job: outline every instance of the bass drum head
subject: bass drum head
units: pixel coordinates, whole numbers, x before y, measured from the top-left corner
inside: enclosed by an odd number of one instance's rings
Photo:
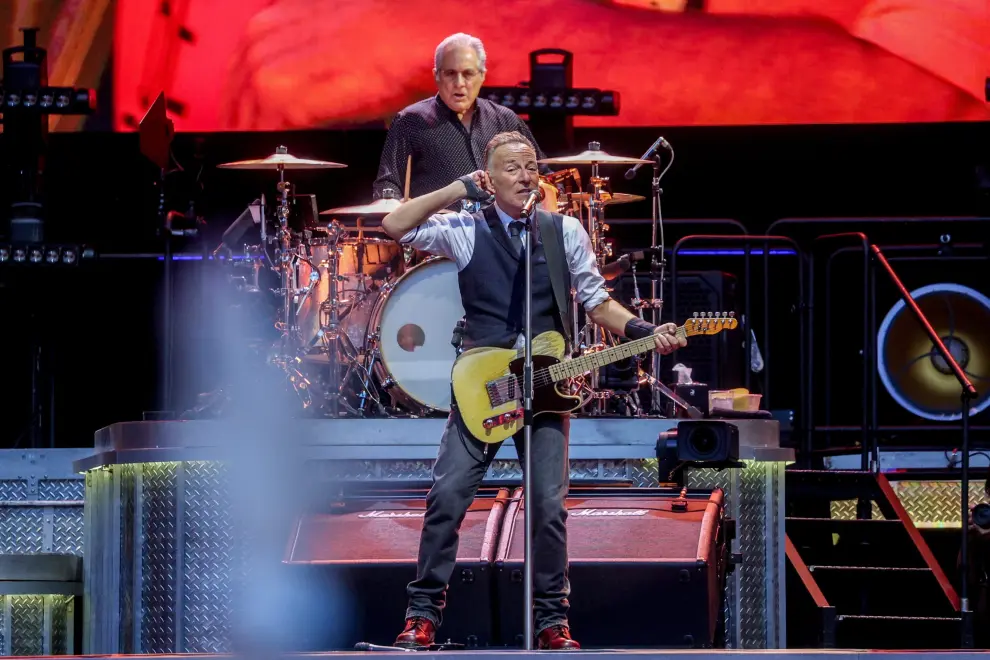
[[[451,405],[451,374],[456,352],[451,341],[456,324],[464,315],[459,289],[456,264],[445,258],[432,257],[409,270],[399,278],[384,298],[372,327],[377,325],[383,382],[393,382],[388,391],[394,401],[419,412],[416,408],[422,407],[439,412],[449,413]]]

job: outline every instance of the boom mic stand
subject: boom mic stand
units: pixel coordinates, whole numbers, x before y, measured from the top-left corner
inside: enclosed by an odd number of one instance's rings
[[[661,322],[663,303],[663,280],[665,275],[666,259],[661,201],[662,193],[660,186],[661,179],[674,162],[674,150],[668,141],[661,135],[641,158],[652,160],[653,175],[651,184],[652,194],[651,285],[651,296],[649,300],[634,299],[633,303],[642,319],[644,307],[652,309],[651,322],[658,326]],[[657,413],[663,410],[663,399],[657,394],[664,394],[656,385],[661,382],[660,358],[655,354],[652,358],[651,399],[651,412]],[[661,170],[661,160],[660,147],[669,151],[671,157],[666,166]],[[632,180],[639,165],[628,170],[624,176]]]

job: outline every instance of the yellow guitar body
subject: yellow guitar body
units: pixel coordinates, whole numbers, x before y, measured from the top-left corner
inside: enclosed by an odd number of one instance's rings
[[[508,439],[523,428],[522,366],[524,355],[522,350],[481,347],[465,351],[457,358],[452,368],[452,385],[456,405],[467,429],[477,439],[486,443],[497,443]],[[581,397],[563,393],[551,382],[540,388],[538,378],[534,385],[534,414],[551,412],[562,413],[577,409],[581,404]],[[562,335],[552,330],[533,337],[533,356],[534,372],[560,362],[565,354],[566,344]],[[497,405],[492,404],[492,391],[497,391],[507,400]],[[561,382],[558,386],[566,388],[567,382]]]

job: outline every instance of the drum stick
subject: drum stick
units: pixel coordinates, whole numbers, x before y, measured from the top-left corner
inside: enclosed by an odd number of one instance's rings
[[[407,165],[405,173],[405,181],[404,194],[403,199],[408,201],[410,193],[411,177],[412,155],[410,154],[407,159]]]

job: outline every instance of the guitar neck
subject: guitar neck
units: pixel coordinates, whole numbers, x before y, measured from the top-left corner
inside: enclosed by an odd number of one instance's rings
[[[648,352],[655,348],[655,339],[652,335],[624,343],[602,351],[592,353],[564,362],[559,363],[548,368],[551,379],[555,382],[576,377],[592,369],[604,367],[615,362]],[[686,339],[688,334],[685,326],[679,326],[675,332],[677,337]]]

